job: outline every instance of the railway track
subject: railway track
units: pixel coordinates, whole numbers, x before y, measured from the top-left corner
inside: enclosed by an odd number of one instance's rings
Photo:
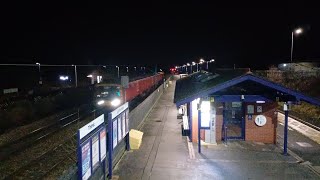
[[[67,158],[72,158],[73,154],[76,150],[76,132],[72,137],[67,139],[62,143],[55,147],[39,155],[29,162],[20,167],[8,176],[4,178],[8,180],[13,179],[42,179],[56,167]]]
[[[1,176],[0,175],[0,179],[42,179],[48,177],[57,168],[61,166],[65,163],[74,164],[77,162],[76,157],[76,134],[73,134],[72,137],[65,140],[61,143],[59,145],[55,145],[49,149],[44,150],[44,152],[41,151],[35,154],[30,158],[24,158],[29,159],[20,163],[13,168],[12,168]],[[64,129],[77,122],[83,121],[84,119],[91,120],[93,118],[89,118],[92,114],[95,118],[102,112],[101,109],[93,109],[89,110],[87,109],[82,112],[77,111],[70,114],[60,119],[55,123],[50,124],[37,129],[22,137],[16,140],[1,146],[0,149],[0,161],[3,162],[10,158],[9,157],[26,153],[26,157],[30,150],[26,149],[37,144],[41,144],[42,140],[47,141],[46,139],[55,139],[53,135]],[[132,101],[130,108],[134,109],[144,98],[142,97],[138,97]],[[77,128],[74,128],[74,133],[79,128],[77,124]],[[25,153],[19,153],[23,151]]]
[[[37,145],[41,145],[42,141],[41,140],[47,141],[51,139],[51,142],[54,141],[55,135],[60,133],[60,138],[65,138],[61,134],[65,135],[64,129],[67,128],[73,132],[71,138],[68,138],[59,144],[54,146],[49,149],[43,148],[47,150],[39,151],[31,152],[32,155],[24,160],[17,166],[9,168],[9,171],[3,173],[0,179],[41,179],[47,175],[51,170],[55,168],[66,159],[74,157],[77,157],[71,153],[75,153],[76,147],[76,133],[78,128],[78,125],[81,126],[92,120],[91,116],[95,116],[95,114],[100,111],[95,109],[83,115],[78,118],[67,121],[63,124],[60,124],[59,128],[55,129],[55,131],[46,133],[39,138],[37,138],[37,142],[30,140],[26,142],[26,146],[38,146],[34,143],[40,143]],[[12,155],[22,156],[20,152],[25,151],[26,155],[27,157],[29,152],[28,149],[24,149],[15,149],[11,151]],[[69,125],[76,123],[74,122],[80,123],[76,126],[71,126]],[[73,115],[69,115],[68,118],[75,116]],[[15,147],[9,146],[12,148],[17,148]],[[57,132],[61,130],[63,132]],[[6,159],[10,158],[8,156]]]
[[[73,113],[60,119],[57,122],[41,127],[18,139],[9,143],[0,146],[1,151],[0,152],[0,161],[2,161],[6,160],[9,156],[19,152],[21,150],[29,147],[45,138],[49,136],[60,129],[62,124],[62,127],[65,127],[67,124],[72,123],[78,119],[76,116],[79,114],[76,112]]]
[[[18,153],[24,149],[28,148],[46,138],[50,136],[56,132],[80,120],[80,113],[78,110],[48,125],[39,128],[22,137],[18,139],[8,143],[1,146],[0,147],[0,161],[4,161],[10,157],[11,156]],[[92,111],[88,113],[93,113],[97,110],[92,110]],[[83,113],[86,115],[88,112],[84,111]]]

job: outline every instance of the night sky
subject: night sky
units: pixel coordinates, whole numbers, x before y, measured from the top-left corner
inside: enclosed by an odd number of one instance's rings
[[[294,39],[294,59],[298,61],[305,60],[320,61],[320,24],[320,9],[288,8],[218,8],[211,4],[193,4],[159,5],[155,4],[145,5],[126,5],[118,6],[106,5],[70,4],[27,4],[13,4],[1,6],[0,63],[32,63],[39,62],[43,64],[100,64],[147,65],[155,64],[168,66],[181,65],[188,62],[197,61],[201,58],[208,59],[215,58],[217,66],[230,67],[235,63],[237,67],[266,68],[271,64],[289,61],[290,56],[291,36],[292,29],[300,26],[304,28],[304,33]]]

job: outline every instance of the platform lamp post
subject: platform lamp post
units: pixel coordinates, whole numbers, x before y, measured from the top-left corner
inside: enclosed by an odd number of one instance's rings
[[[188,64],[184,64],[183,67],[185,67],[186,73],[188,73],[188,66],[190,66],[190,63],[186,63]],[[191,74],[192,72],[192,65],[191,67]]]
[[[208,70],[209,68],[209,63],[211,63],[215,61],[214,59],[209,60],[211,61],[206,61],[207,65],[206,69]]]
[[[75,81],[75,86],[76,88],[78,84],[77,81],[77,66],[75,65],[71,65],[74,67]]]
[[[192,66],[197,64],[194,62],[193,61],[191,65],[191,69],[192,71]]]
[[[283,109],[285,113],[285,117],[284,132],[284,145],[283,154],[285,155],[289,155],[287,154],[287,150],[288,134],[288,123],[289,109],[289,105],[288,103],[284,103]]]
[[[120,75],[119,74],[119,66],[116,66],[117,70],[117,71],[118,79]]]
[[[127,72],[128,74],[129,71],[128,66],[127,68],[126,66]]]
[[[38,65],[39,75],[39,84],[42,84],[41,69],[41,67],[40,69],[41,64],[37,62],[36,65]]]
[[[291,33],[291,54],[290,58],[291,60],[291,64],[293,61],[293,45],[294,35],[298,35],[302,33],[303,31],[303,29],[301,28],[296,28],[298,29],[294,29]]]
[[[200,65],[200,70],[202,70],[202,65],[205,61],[205,60],[201,58],[199,62],[199,63],[201,66]]]

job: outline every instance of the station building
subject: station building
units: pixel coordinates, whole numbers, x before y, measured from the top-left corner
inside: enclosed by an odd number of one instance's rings
[[[202,71],[198,72],[177,80],[174,98],[174,102],[179,109],[178,113],[182,114],[184,121],[184,128],[190,130],[188,135],[191,142],[204,142],[214,144],[218,142],[229,140],[241,140],[268,143],[276,143],[277,127],[277,110],[279,106],[279,102],[283,102],[286,116],[286,122],[287,124],[288,112],[292,104],[298,104],[303,101],[320,106],[320,100],[305,95],[301,93],[288,88],[255,75],[248,69],[240,69],[236,70],[217,70],[213,73]]]

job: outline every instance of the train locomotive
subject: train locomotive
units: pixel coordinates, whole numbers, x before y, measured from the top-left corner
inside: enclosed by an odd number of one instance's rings
[[[94,89],[94,101],[96,106],[101,107],[114,108],[119,106],[125,102],[130,101],[141,94],[142,94],[154,87],[158,86],[163,81],[164,75],[163,73],[158,73],[158,74],[144,78],[129,82],[128,88],[124,88],[119,84],[103,83],[95,84]]]

